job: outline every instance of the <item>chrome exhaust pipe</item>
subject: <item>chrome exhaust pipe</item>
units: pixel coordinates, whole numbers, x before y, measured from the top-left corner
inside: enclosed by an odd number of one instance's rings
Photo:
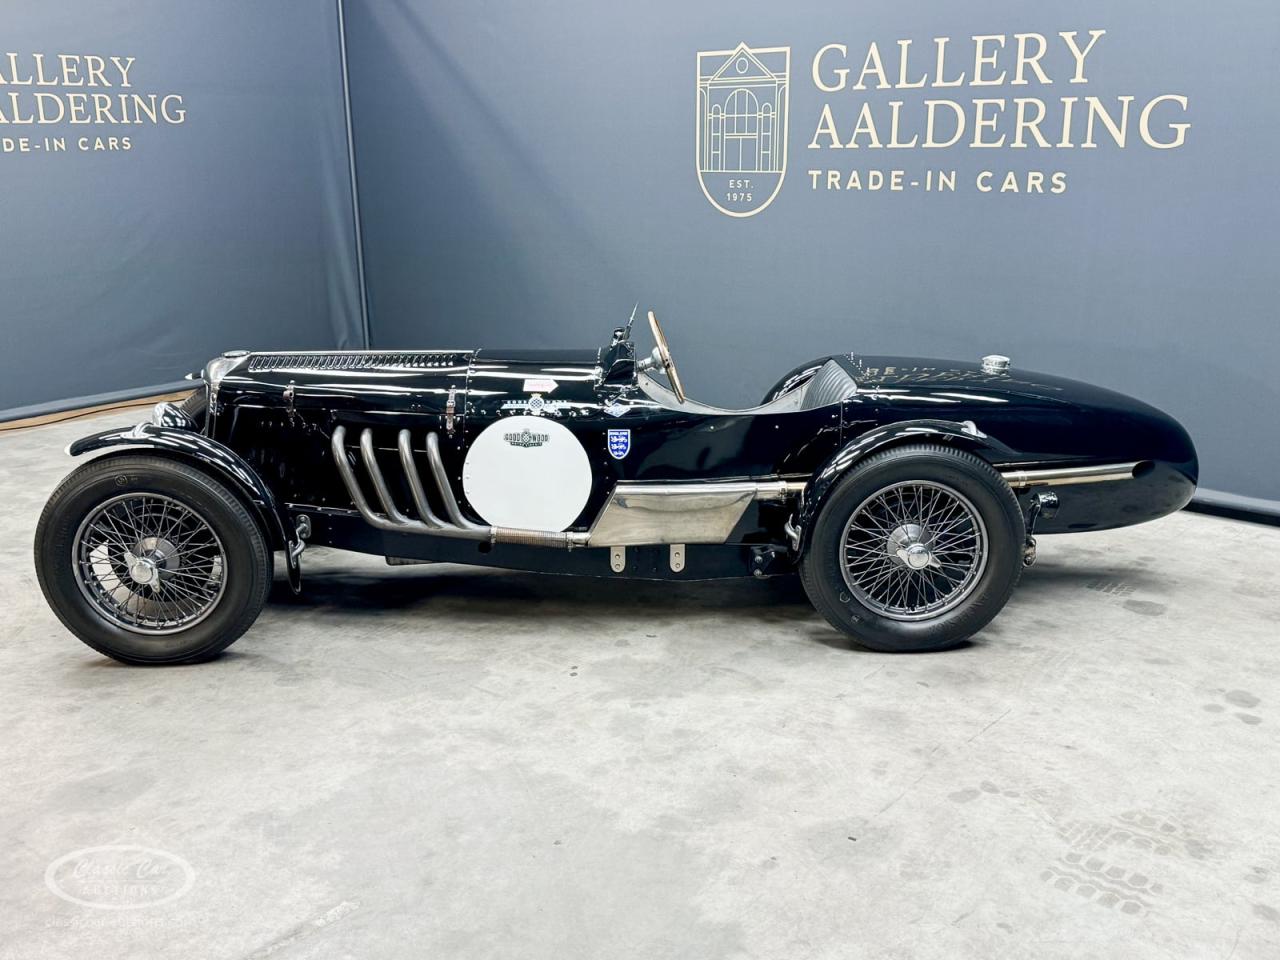
[[[561,532],[528,530],[513,528],[493,527],[494,542],[520,545],[561,547],[567,549],[587,546],[589,535],[585,532]]]
[[[404,516],[395,506],[374,454],[371,431],[366,428],[361,434],[360,447],[363,460],[385,514],[379,514],[371,508],[347,459],[345,443],[346,427],[337,426],[331,438],[331,451],[342,481],[357,510],[365,521],[375,528],[389,532],[425,534],[482,541],[491,539],[487,528],[480,530],[463,530],[445,525],[437,527]],[[417,476],[415,470],[409,474],[411,489]],[[421,489],[420,477],[416,486]]]
[[[363,461],[372,481],[378,499],[387,518],[398,527],[406,527],[415,530],[428,527],[424,522],[412,520],[400,513],[395,505],[377,461],[370,429],[364,429],[361,435],[359,444]]]
[[[447,525],[432,510],[412,453],[410,431],[403,428],[399,433],[397,445],[402,466],[406,475],[415,507],[423,521],[434,530],[443,530]]]
[[[345,427],[337,426],[331,436],[331,451],[341,478],[359,513],[371,525],[382,530],[399,530],[399,526],[388,519],[373,512],[367,502],[347,459],[345,444]]]
[[[414,459],[409,430],[400,430],[397,441],[397,447],[415,507],[422,519],[416,520],[400,512],[395,503],[377,461],[370,428],[363,429],[359,443],[361,457],[384,513],[378,513],[372,509],[347,458],[345,426],[337,426],[331,436],[331,452],[343,483],[361,517],[374,528],[391,532],[427,535],[484,542],[570,548],[587,545],[588,533],[543,531],[495,527],[474,523],[463,515],[447,479],[439,449],[438,435],[433,432],[427,434],[428,460],[442,501],[450,518],[448,523],[433,512]]]
[[[1003,478],[1013,489],[1023,489],[1033,486],[1050,486],[1133,480],[1136,471],[1143,461],[1095,466],[1055,468],[1025,470],[1017,469],[1000,471]]]
[[[447,477],[440,452],[438,436],[435,432],[429,432],[426,438],[428,461],[450,520],[456,526],[463,529],[487,529],[471,521],[462,514]]]

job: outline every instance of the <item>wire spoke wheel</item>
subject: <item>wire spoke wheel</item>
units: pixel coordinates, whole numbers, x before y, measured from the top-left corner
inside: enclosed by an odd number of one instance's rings
[[[186,504],[165,495],[133,493],[117,496],[95,507],[82,522],[72,541],[72,559],[79,589],[104,617],[122,628],[141,634],[164,635],[184,630],[205,619],[223,598],[226,581],[226,555],[222,543],[208,522]]]
[[[934,481],[898,482],[875,491],[853,510],[841,537],[841,570],[846,585],[861,603],[879,615],[896,620],[911,621],[934,618],[960,605],[975,589],[987,564],[989,540],[983,518],[970,500],[954,488]]]

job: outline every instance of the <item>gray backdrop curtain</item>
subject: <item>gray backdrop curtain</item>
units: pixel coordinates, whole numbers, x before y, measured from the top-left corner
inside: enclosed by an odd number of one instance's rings
[[[1280,5],[1232,0],[1207,8],[1184,0],[1155,6],[1086,2],[1029,5],[991,0],[962,4],[736,2],[730,7],[659,0],[639,7],[594,3],[448,5],[421,0],[348,0],[347,29],[368,294],[375,345],[595,345],[639,302],[658,311],[694,397],[723,404],[754,403],[781,372],[815,355],[847,351],[967,357],[1006,352],[1021,366],[1094,381],[1142,397],[1182,419],[1201,451],[1204,487],[1280,500],[1277,290],[1280,202],[1273,169],[1280,133],[1273,97]],[[751,218],[728,218],[704,198],[695,169],[696,52],[730,50],[738,43],[791,47],[789,170],[776,202]],[[971,149],[973,111],[966,137],[953,149],[808,148],[824,103],[830,103],[843,141],[850,137],[861,101],[872,104],[881,141],[888,140],[889,101],[902,101],[903,141],[921,126],[925,99],[1004,98],[999,132],[1012,138],[1013,97],[1039,97],[1048,107],[1045,135],[1054,144],[1060,97],[1096,95],[1117,118],[1121,96],[1133,96],[1126,147],[1118,148],[1098,119],[1093,149],[1082,147],[1085,107],[1076,103],[1074,148]],[[1045,35],[1047,87],[1026,68],[1027,85],[976,87],[821,92],[810,77],[813,55],[827,42],[847,45],[848,57],[827,67],[847,66],[855,83],[873,39],[892,83],[898,82],[898,39],[913,40],[908,82],[933,71],[933,37],[952,37],[944,78],[974,71],[974,34],[1007,37],[988,79],[1013,66],[1017,32]],[[814,190],[807,170],[897,169],[922,178],[928,169],[957,171],[955,193]],[[981,172],[1064,173],[1068,190],[1060,195],[981,193],[973,185]],[[1171,140],[1170,122],[1191,121],[1182,147],[1155,150],[1136,135],[1141,107],[1162,93],[1187,96],[1186,112],[1166,100],[1154,110],[1151,131]],[[1083,48],[1093,27],[1107,30],[1086,58],[1085,84],[1071,84],[1073,60],[1058,32],[1074,30]]]
[[[849,350],[968,357],[1007,352],[1021,366],[1080,377],[1138,395],[1181,418],[1201,449],[1204,487],[1280,502],[1280,448],[1274,423],[1280,328],[1275,322],[1280,201],[1271,167],[1280,143],[1280,121],[1270,102],[1280,7],[1257,0],[1230,0],[1207,11],[1182,0],[1153,9],[1087,2],[1031,6],[994,1],[908,8],[896,3],[784,5],[742,0],[727,9],[661,0],[634,11],[597,3],[447,5],[421,0],[347,0],[346,29],[365,270],[374,346],[600,344],[637,299],[663,317],[694,396],[720,404],[753,403],[780,372],[812,356]],[[0,59],[0,165],[4,169],[0,413],[168,383],[222,349],[360,347],[363,339],[336,2],[72,2],[10,9]],[[698,51],[730,51],[739,43],[790,48],[788,169],[776,201],[751,218],[726,217],[704,197],[695,161]],[[132,57],[129,92],[181,95],[182,123],[21,125],[39,91],[69,101],[69,87],[22,87],[39,52],[52,73],[65,53],[85,76],[88,55]],[[808,148],[828,103],[841,139],[850,139],[866,102],[885,141],[892,102],[901,102],[905,140],[919,132],[927,99],[952,99],[969,111],[966,135],[950,149],[875,149],[864,132],[858,149]],[[1001,36],[988,77],[1013,69],[1017,33],[1046,37],[1042,66],[1054,83],[950,88],[898,88],[933,72],[933,37],[952,37],[945,78],[975,72],[973,35]],[[1077,98],[1073,147],[972,149],[975,97],[1002,99],[997,135],[1012,138],[1014,97],[1042,99],[1051,143],[1062,97]],[[898,169],[912,179],[954,170],[955,191],[826,190],[826,176]],[[1117,115],[1123,97],[1133,97],[1127,146],[1119,148],[1098,121],[1094,149],[1082,144],[1087,95]],[[1181,147],[1155,150],[1137,137],[1138,112],[1159,95],[1186,96],[1185,111],[1164,102],[1152,130],[1168,139],[1173,121],[1191,122]],[[1104,29],[1076,85],[1065,30],[1084,46],[1092,28]],[[875,40],[892,90],[868,73],[865,91],[850,91]],[[822,81],[845,89],[824,93],[810,76],[816,51],[843,43],[848,56],[824,60]],[[1024,192],[1028,171],[1065,176],[1062,194]],[[78,140],[129,136],[130,150],[79,150]],[[899,78],[899,41],[912,41],[912,63]],[[1006,170],[1025,186],[1019,193],[998,192]],[[32,146],[62,136],[64,152]],[[997,190],[974,188],[983,169]]]
[[[0,353],[0,410],[11,414],[23,408],[170,383],[226,348],[362,346],[336,3],[299,1],[199,0],[177,4],[152,0],[73,0],[59,4],[8,4],[0,56],[0,133],[4,178],[0,209],[4,255],[0,260],[4,345]],[[124,123],[118,95],[180,95],[167,106],[176,122]],[[91,98],[74,116],[103,122],[72,123],[73,94],[112,96],[108,113],[95,115]],[[65,86],[62,81],[88,80],[89,54],[106,62],[94,81],[127,79],[131,86]],[[44,117],[56,118],[59,97],[65,117],[58,124],[15,123],[35,116],[37,91],[47,93]],[[33,54],[43,54],[46,86],[13,84],[33,76]],[[135,59],[122,79],[109,58]],[[70,76],[59,75],[59,53],[74,59]],[[95,140],[115,137],[117,149],[94,150]],[[45,138],[65,140],[64,153],[46,147]]]

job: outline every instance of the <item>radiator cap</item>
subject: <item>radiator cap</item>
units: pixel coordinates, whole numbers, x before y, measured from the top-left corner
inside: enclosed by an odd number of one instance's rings
[[[1011,362],[1009,357],[1001,355],[987,355],[982,358],[981,365],[982,371],[989,374],[998,374],[1005,373],[1008,369]]]

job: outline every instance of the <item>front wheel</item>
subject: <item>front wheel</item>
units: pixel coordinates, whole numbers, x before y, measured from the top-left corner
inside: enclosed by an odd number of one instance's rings
[[[975,455],[944,447],[917,445],[891,449],[870,457],[845,476],[821,508],[800,567],[805,590],[816,608],[836,627],[870,649],[887,652],[917,652],[954,647],[986,625],[1003,608],[1020,576],[1025,528],[1021,509],[1011,490],[996,470]]]
[[[41,516],[36,533],[35,560],[39,584],[53,611],[68,629],[96,651],[130,664],[167,664],[209,660],[236,640],[254,621],[265,602],[272,580],[272,554],[263,531],[244,503],[214,477],[185,464],[155,456],[126,455],[90,462],[70,474],[52,495]]]

